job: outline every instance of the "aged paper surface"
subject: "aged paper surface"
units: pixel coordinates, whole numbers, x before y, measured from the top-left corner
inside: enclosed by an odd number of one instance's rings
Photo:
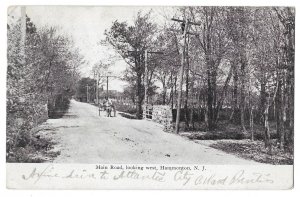
[[[7,9],[8,16],[7,27],[8,36],[7,61],[6,186],[11,189],[292,189],[294,184],[294,121],[295,7],[258,7],[196,6],[184,7],[156,6],[12,6]]]
[[[130,189],[291,189],[293,186],[293,167],[288,165],[277,166],[267,165],[253,165],[249,166],[231,165],[155,165],[106,164],[102,165],[88,164],[7,164],[7,187],[14,189],[30,189],[34,188],[39,189]]]

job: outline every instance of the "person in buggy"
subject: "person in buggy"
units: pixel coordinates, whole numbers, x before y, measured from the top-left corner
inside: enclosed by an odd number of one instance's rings
[[[112,117],[112,110],[114,113],[114,117],[116,115],[115,108],[111,100],[112,99],[108,99],[106,102],[105,106],[106,106],[107,117]]]

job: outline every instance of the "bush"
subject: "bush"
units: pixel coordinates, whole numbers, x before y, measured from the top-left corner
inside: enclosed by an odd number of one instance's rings
[[[50,115],[55,111],[61,110],[65,111],[68,107],[70,95],[74,93],[73,89],[76,81],[77,74],[75,68],[81,63],[81,57],[68,38],[58,34],[55,27],[43,28],[38,31],[27,16],[26,21],[27,27],[25,43],[21,43],[21,27],[20,20],[13,24],[9,24],[8,29],[7,66],[7,128],[6,132],[7,138],[7,161],[29,161],[26,155],[31,152],[43,150],[45,148],[35,145],[39,142],[32,133],[32,129],[48,119],[48,107]],[[26,57],[21,51],[23,44],[25,44]]]
[[[61,95],[59,95],[53,100],[56,100],[52,103],[49,103],[48,106],[48,114],[49,118],[55,119],[57,118],[61,118],[67,111],[69,107],[70,101],[70,99]]]

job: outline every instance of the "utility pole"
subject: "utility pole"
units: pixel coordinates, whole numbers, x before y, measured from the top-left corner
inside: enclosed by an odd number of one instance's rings
[[[144,95],[144,100],[145,108],[148,103],[148,85],[149,87],[148,82],[148,54],[163,54],[163,52],[157,51],[148,51],[147,48],[144,52],[145,58],[145,62],[144,79],[144,84],[145,88]],[[128,52],[137,54],[141,55],[140,51],[128,51]]]
[[[97,75],[96,84],[96,98],[97,106],[99,103],[99,87],[98,89],[99,83],[99,76],[97,72],[96,77]]]
[[[87,90],[87,104],[89,101],[89,85],[86,86]]]
[[[196,25],[200,26],[200,24],[199,23],[195,23],[190,21],[186,18],[185,20],[181,20],[172,18],[171,20],[182,23],[181,24],[181,29],[183,33],[183,39],[182,48],[181,65],[179,73],[179,86],[177,102],[177,111],[176,116],[175,131],[178,135],[179,131],[180,115],[181,105],[182,89],[183,81],[183,77],[185,58],[186,40],[186,35],[189,34],[193,34],[188,32],[189,25]]]
[[[108,94],[109,94],[108,89],[108,84],[109,80],[108,82],[109,78],[109,75],[108,77],[107,75],[107,100],[109,95]]]
[[[145,88],[144,86],[145,91],[144,100],[145,106],[145,108],[148,103],[148,67],[147,63],[148,55],[148,51],[146,48],[145,53],[145,73],[144,77],[145,75],[144,84]]]
[[[188,27],[188,20],[185,20],[185,23],[183,33],[183,41],[182,52],[181,61],[181,65],[179,73],[180,77],[179,78],[179,86],[177,102],[177,111],[176,116],[175,131],[176,133],[180,133],[179,132],[180,114],[181,106],[182,88],[183,82],[184,62],[185,58],[185,53],[186,35]],[[181,23],[184,24],[184,22]]]
[[[102,77],[106,77],[106,96],[108,100],[109,92],[108,86],[109,84],[109,77],[113,77],[118,78],[120,77],[113,75],[102,75],[104,76],[98,75],[98,81],[99,83],[99,78]]]

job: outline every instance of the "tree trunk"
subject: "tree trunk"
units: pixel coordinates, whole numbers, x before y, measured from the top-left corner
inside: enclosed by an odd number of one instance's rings
[[[213,120],[213,125],[215,125],[215,122],[217,118],[216,114],[217,102],[217,71],[214,67],[213,70],[212,75],[212,79],[213,95],[213,118],[212,122]]]
[[[260,98],[260,109],[262,116],[264,113],[264,112],[266,104],[266,86],[265,81],[263,78],[261,83]],[[261,121],[261,118],[260,121],[262,123],[264,123],[264,115]]]
[[[254,139],[254,130],[253,125],[254,127],[253,114],[253,106],[251,106],[250,115],[250,123],[251,137],[251,141],[255,140]]]
[[[192,102],[191,105],[192,107],[190,115],[190,123],[192,126],[193,131],[195,129],[194,120],[194,108],[195,110],[194,101],[195,97],[194,82],[195,78],[193,74],[192,76],[191,87],[191,94],[192,100],[191,98]]]
[[[186,53],[186,91],[185,98],[186,96],[185,101],[185,119],[186,129],[190,128],[189,127],[189,117],[188,119],[189,115],[188,103],[189,95],[189,69],[190,65],[189,64],[188,47],[188,42],[187,40]],[[188,35],[188,39],[189,41],[189,37]]]
[[[137,78],[137,100],[136,104],[137,110],[136,116],[138,119],[142,119],[142,106],[143,98],[142,83],[142,74],[143,73],[139,72],[136,74],[138,75]]]
[[[194,109],[195,109],[193,104],[192,103],[192,107],[190,115],[190,124],[192,125],[192,129],[195,130],[194,117]]]
[[[237,117],[238,113],[238,78],[237,65],[236,67],[235,62],[233,62],[233,67],[234,65],[233,70],[234,74],[233,81],[233,105],[232,109],[233,107],[232,113],[230,117],[230,121],[234,123],[238,123],[238,115]]]
[[[174,87],[174,91],[172,103],[174,100],[174,95],[175,97],[175,101],[177,98],[177,75],[175,76]],[[172,104],[173,106],[175,105],[173,104]]]
[[[222,91],[221,96],[218,102],[218,104],[216,108],[216,119],[215,123],[217,123],[219,118],[219,113],[222,107],[224,100],[225,94],[227,91],[228,85],[230,81],[232,74],[233,66],[231,66],[229,73],[227,77]]]
[[[265,148],[267,148],[270,154],[272,150],[271,147],[270,137],[269,124],[269,103],[270,97],[267,102],[267,104],[265,108],[264,115],[264,122],[265,138]]]
[[[174,94],[173,90],[174,91],[173,76],[172,72],[171,75],[171,88],[170,95],[171,105],[171,109],[173,109],[174,100],[173,96]]]
[[[241,127],[243,132],[246,132],[245,123],[245,81],[246,75],[245,73],[246,61],[243,56],[241,63],[241,96],[240,105],[240,109],[241,117],[240,115],[241,121]]]
[[[275,105],[278,105],[275,107],[279,110],[277,110],[277,114],[276,120],[277,118],[277,131],[279,146],[282,151],[284,148],[284,112],[285,111],[284,106],[284,99],[282,83],[282,79],[278,79],[278,87],[276,95],[276,100]],[[280,78],[282,77],[281,75]]]
[[[211,72],[212,66],[211,64],[208,64],[207,73],[207,97],[206,102],[207,100],[206,113],[206,121],[208,129],[208,130],[212,130],[214,126],[214,121],[213,104],[214,96],[213,85],[213,81]]]
[[[167,90],[165,79],[164,77],[163,86],[162,99],[162,104],[165,105],[166,105],[166,97],[167,92],[166,88]]]
[[[212,130],[213,126],[213,93],[211,81],[210,77],[211,78],[210,74],[208,74],[207,87],[208,85],[207,96],[207,108],[206,112],[207,124],[209,130]]]
[[[189,88],[188,82],[189,84],[189,79],[188,79],[189,77],[188,70],[186,70],[186,86],[185,103],[184,107],[185,111],[185,121],[186,129],[190,128],[189,127],[189,117],[188,119],[189,114],[188,103],[189,92],[188,88]]]
[[[293,72],[289,70],[287,70],[287,74],[286,81],[287,86],[286,88],[287,90],[285,96],[287,99],[285,106],[286,111],[287,115],[287,118],[286,123],[287,121],[286,127],[288,130],[288,139],[286,139],[290,142],[292,142],[294,137],[293,138],[294,124],[294,83],[293,85],[294,79]]]
[[[200,126],[201,124],[201,122],[202,118],[201,120],[202,112],[202,101],[203,103],[205,102],[203,97],[204,97],[202,93],[201,95],[201,87],[199,87],[198,103],[198,112],[199,116],[198,114],[198,119],[197,121]]]

